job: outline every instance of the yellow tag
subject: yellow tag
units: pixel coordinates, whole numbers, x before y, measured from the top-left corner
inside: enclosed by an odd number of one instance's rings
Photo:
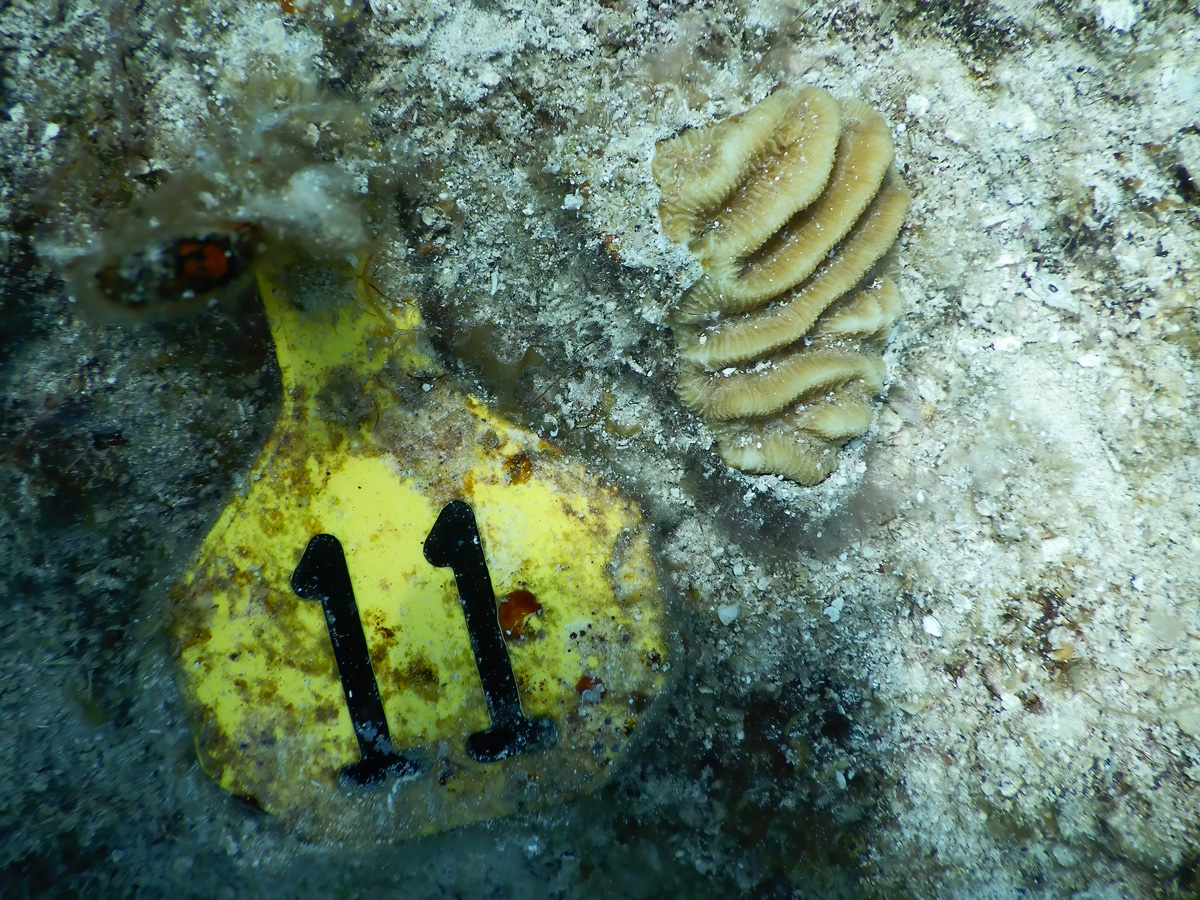
[[[667,652],[664,605],[639,509],[537,436],[502,419],[454,386],[422,345],[420,315],[410,302],[397,313],[372,300],[362,282],[351,302],[332,303],[329,296],[349,287],[313,287],[329,274],[293,271],[258,275],[282,373],[284,398],[278,420],[240,495],[227,506],[173,592],[173,628],[182,689],[192,708],[198,753],[205,770],[224,788],[276,814],[310,837],[356,842],[402,839],[549,804],[594,788],[603,780],[662,684]]]

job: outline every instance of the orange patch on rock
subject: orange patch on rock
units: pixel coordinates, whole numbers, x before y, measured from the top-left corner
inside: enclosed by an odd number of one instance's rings
[[[506,594],[501,600],[498,606],[498,618],[505,639],[511,641],[520,640],[528,636],[527,623],[530,617],[540,613],[543,608],[533,593],[525,589],[517,589]]]
[[[599,702],[603,695],[607,690],[603,682],[598,678],[584,674],[577,682],[575,686],[576,690],[586,700],[593,703]]]
[[[531,461],[526,453],[522,452],[505,459],[504,466],[511,484],[524,484],[529,481],[532,474],[532,465]]]

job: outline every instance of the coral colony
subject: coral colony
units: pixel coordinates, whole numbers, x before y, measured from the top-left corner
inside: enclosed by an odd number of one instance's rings
[[[683,403],[706,419],[718,437],[718,451],[727,464],[743,470],[780,474],[806,485],[816,483],[835,468],[837,447],[870,428],[873,398],[882,389],[885,373],[880,351],[904,306],[892,281],[882,277],[851,293],[896,240],[908,202],[908,191],[892,167],[893,143],[885,121],[862,102],[838,102],[823,88],[781,89],[745,113],[659,143],[653,169],[662,190],[660,216],[665,235],[690,247],[705,272],[672,312],[673,325],[682,358],[678,390]]]

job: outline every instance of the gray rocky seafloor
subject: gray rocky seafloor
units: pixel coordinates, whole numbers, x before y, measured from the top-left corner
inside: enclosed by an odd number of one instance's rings
[[[0,897],[543,897],[1200,897],[1200,507],[1196,364],[1200,339],[1200,16],[1188,2],[938,3],[596,2],[293,3],[9,3],[1,6],[0,201],[5,272],[0,325],[0,720]],[[173,190],[201,198],[215,220],[253,220],[273,241],[345,270],[351,252],[388,298],[416,297],[456,377],[639,499],[655,529],[677,632],[676,676],[641,742],[597,793],[551,810],[368,851],[311,845],[211,784],[197,764],[165,634],[167,592],[263,442],[278,404],[279,376],[254,296],[227,297],[195,317],[131,326],[106,323],[61,280],[80,259],[126,252],[122,211],[144,202],[171,227],[194,226],[196,209],[159,199]],[[673,397],[674,347],[662,319],[696,268],[659,234],[650,162],[655,140],[742,110],[785,81],[866,99],[890,121],[914,205],[889,264],[909,306],[887,353],[891,383],[871,433],[844,450],[837,473],[815,489],[725,470],[704,427]]]

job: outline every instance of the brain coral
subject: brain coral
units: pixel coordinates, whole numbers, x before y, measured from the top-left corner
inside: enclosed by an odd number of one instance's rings
[[[665,236],[690,248],[704,273],[672,309],[671,322],[682,361],[677,391],[685,405],[702,416],[718,437],[718,452],[728,465],[748,471],[780,474],[806,485],[819,482],[835,468],[837,447],[870,427],[873,398],[884,386],[883,346],[904,305],[894,284],[884,277],[862,282],[897,238],[910,196],[893,167],[893,143],[884,119],[861,102],[836,100],[821,88],[783,88],[739,115],[658,143],[652,169],[661,191],[659,214]]]

